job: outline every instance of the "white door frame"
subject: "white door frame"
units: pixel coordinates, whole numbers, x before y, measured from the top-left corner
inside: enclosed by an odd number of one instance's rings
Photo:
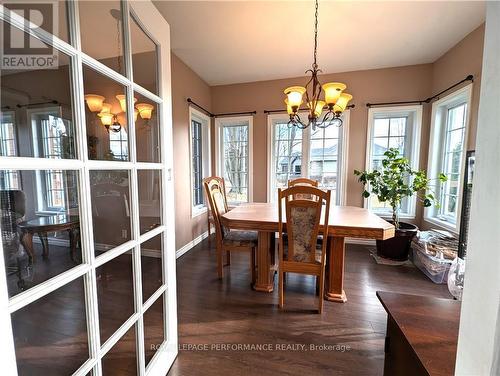
[[[170,45],[170,34],[169,25],[150,1],[130,2],[122,1],[125,52],[127,72],[124,77],[81,51],[78,6],[78,2],[68,2],[68,22],[72,38],[71,45],[28,22],[16,14],[8,15],[9,11],[0,4],[0,18],[71,57],[71,67],[73,119],[76,132],[75,136],[78,159],[65,160],[19,157],[0,157],[1,169],[26,170],[44,170],[49,169],[76,170],[79,178],[79,190],[82,254],[81,264],[9,299],[7,291],[5,267],[3,257],[0,261],[0,328],[3,335],[1,346],[3,371],[10,375],[17,375],[17,369],[10,314],[82,276],[84,281],[89,348],[90,358],[73,374],[82,376],[93,370],[96,376],[102,375],[101,359],[132,326],[136,327],[138,370],[138,375],[165,375],[178,353],[175,251],[175,218],[166,214],[174,209],[172,172],[173,162]],[[130,161],[88,161],[82,63],[126,87]],[[94,252],[90,189],[90,170],[129,170],[131,213],[133,234],[132,239],[97,257]],[[95,268],[127,252],[133,253],[135,309],[134,314],[102,345],[100,341]],[[132,101],[134,90],[158,105],[160,127],[161,163],[136,162],[135,126],[133,119],[134,106]],[[140,26],[158,46],[158,67],[159,95],[152,93],[133,82],[131,64],[132,60],[129,33],[131,12]],[[159,170],[162,174],[162,225],[144,234],[140,235],[137,171],[142,169]],[[161,234],[163,242],[163,284],[146,302],[142,302],[141,243]],[[155,301],[163,297],[164,330],[166,339],[145,368],[143,314]],[[0,252],[4,251],[0,241]]]

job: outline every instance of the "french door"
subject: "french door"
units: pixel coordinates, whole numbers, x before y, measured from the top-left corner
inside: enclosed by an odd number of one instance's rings
[[[12,375],[165,375],[177,355],[177,335],[174,218],[166,214],[173,210],[172,141],[169,26],[150,1],[48,1],[41,3],[2,2],[0,9],[2,56],[14,59],[1,67],[0,198],[1,237],[0,278],[0,331],[2,335],[2,373]]]

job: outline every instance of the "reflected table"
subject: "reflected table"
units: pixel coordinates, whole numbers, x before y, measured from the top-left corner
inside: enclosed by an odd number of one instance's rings
[[[33,238],[34,234],[38,235],[42,244],[43,254],[43,258],[47,259],[49,255],[49,249],[47,235],[50,232],[68,231],[70,246],[70,252],[72,260],[75,261],[77,243],[79,240],[79,217],[63,214],[59,214],[51,216],[42,217],[22,222],[17,226],[21,232],[21,242],[28,254],[31,262],[33,262],[35,258],[33,243]]]

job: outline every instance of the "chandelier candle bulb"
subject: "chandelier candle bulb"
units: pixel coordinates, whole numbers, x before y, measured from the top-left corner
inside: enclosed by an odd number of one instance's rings
[[[100,112],[102,108],[105,97],[99,95],[93,94],[88,94],[84,96],[84,98],[90,111],[93,112]]]
[[[346,85],[342,83],[334,82],[332,83],[327,83],[322,85],[322,87],[325,93],[325,101],[329,107],[332,107],[337,101],[342,93],[342,91],[346,89]]]
[[[318,100],[316,103],[314,110],[314,112],[313,112],[316,118],[320,117],[323,111],[323,109],[326,103],[325,102],[325,101]],[[309,108],[311,109],[311,108],[314,104],[313,102],[309,102],[308,105]]]
[[[140,103],[136,105],[136,108],[139,112],[140,117],[143,119],[147,120],[151,119],[154,106],[150,104],[146,103]]]
[[[342,112],[346,109],[349,102],[353,97],[352,95],[346,93],[342,93],[338,99],[336,103],[336,107],[340,109],[340,112]]]
[[[102,125],[109,127],[113,122],[114,115],[112,113],[108,112],[102,112],[97,115],[100,117]]]
[[[288,105],[296,112],[299,108],[303,101],[302,100],[303,95],[306,91],[306,88],[299,86],[294,86],[288,88],[284,90],[284,92],[287,96],[288,101]]]
[[[116,99],[119,101],[120,105],[121,108],[123,112],[126,112],[127,107],[126,102],[126,96],[122,94],[118,94],[120,95],[116,95]],[[137,98],[134,98],[134,105],[137,101]]]
[[[294,115],[294,112],[292,108],[288,103],[288,99],[285,99],[284,102],[286,103],[287,111],[288,115]]]
[[[100,111],[102,113],[110,113],[111,111],[112,105],[107,103],[102,103],[102,107]]]

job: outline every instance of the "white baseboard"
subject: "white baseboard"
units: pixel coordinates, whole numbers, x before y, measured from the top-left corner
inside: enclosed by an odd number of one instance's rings
[[[208,237],[208,230],[203,233],[177,250],[176,253],[176,258],[180,257],[186,253],[203,240]],[[213,233],[213,230],[210,232]]]
[[[353,244],[371,246],[376,246],[376,241],[371,239],[364,239],[350,238],[346,238],[345,241],[346,244]]]

